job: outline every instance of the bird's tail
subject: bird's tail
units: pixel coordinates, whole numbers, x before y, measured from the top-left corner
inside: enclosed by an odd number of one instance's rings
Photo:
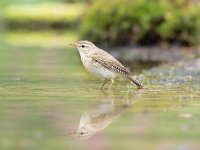
[[[128,76],[126,77],[130,80],[135,84],[136,84],[139,89],[142,89],[143,87],[142,83],[139,81],[130,76]]]

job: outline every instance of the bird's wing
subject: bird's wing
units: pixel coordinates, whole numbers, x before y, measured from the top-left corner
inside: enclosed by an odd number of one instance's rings
[[[92,56],[93,60],[97,62],[103,66],[104,67],[112,70],[116,72],[117,73],[123,74],[126,75],[131,75],[131,72],[128,70],[118,61],[112,56],[106,52],[104,51],[99,51],[95,53]]]

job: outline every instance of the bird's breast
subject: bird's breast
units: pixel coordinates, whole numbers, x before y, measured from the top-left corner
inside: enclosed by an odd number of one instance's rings
[[[81,60],[83,64],[87,71],[88,71],[94,75],[100,78],[114,78],[116,75],[116,73],[111,70],[108,69],[103,66],[97,62],[93,60],[91,56],[83,54],[80,53]]]

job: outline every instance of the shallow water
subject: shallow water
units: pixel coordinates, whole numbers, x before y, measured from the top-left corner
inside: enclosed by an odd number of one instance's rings
[[[199,109],[200,103],[199,70],[190,77],[188,72],[182,74],[171,66],[166,66],[153,69],[149,71],[143,71],[139,77],[145,85],[146,89],[140,90],[126,81],[122,81],[116,82],[111,91],[106,90],[103,92],[99,90],[100,81],[85,72],[80,62],[79,57],[76,51],[63,46],[48,47],[28,45],[21,46],[8,43],[2,45],[0,49],[0,134],[0,148],[16,150],[21,149],[104,149],[130,149],[185,150],[193,150],[200,149],[199,139],[200,141],[200,113]]]

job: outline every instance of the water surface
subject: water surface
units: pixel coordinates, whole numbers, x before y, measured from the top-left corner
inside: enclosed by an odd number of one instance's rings
[[[166,150],[170,149],[181,150],[195,150],[200,148],[199,139],[200,141],[200,114],[199,109],[200,103],[199,72],[198,67],[196,73],[190,74],[189,70],[185,75],[170,65],[142,72],[140,78],[148,89],[139,90],[129,82],[125,81],[116,82],[111,91],[106,90],[103,92],[99,90],[100,81],[87,73],[81,65],[78,54],[75,50],[68,48],[63,45],[54,45],[46,46],[39,43],[31,45],[31,42],[20,45],[6,38],[0,49],[0,135],[0,149],[23,149],[95,149],[151,149]]]

